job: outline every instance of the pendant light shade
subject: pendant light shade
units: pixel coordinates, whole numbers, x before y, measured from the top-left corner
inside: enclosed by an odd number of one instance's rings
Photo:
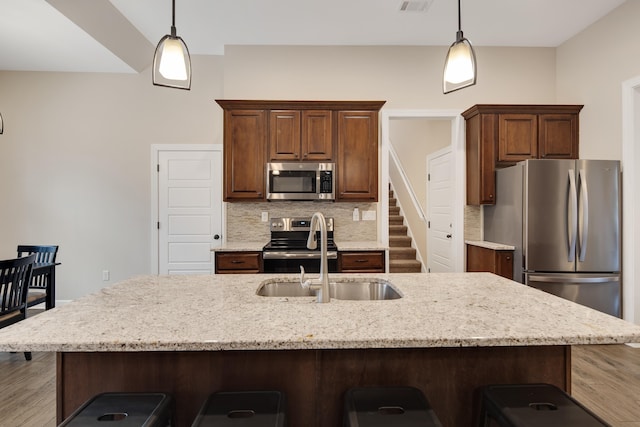
[[[170,87],[189,90],[191,82],[191,68],[189,51],[186,45],[182,39],[176,35],[175,18],[175,0],[172,0],[172,19],[171,34],[163,37],[158,44],[155,51],[153,63],[153,85]]]
[[[445,62],[443,77],[443,91],[445,94],[476,84],[477,73],[475,53],[469,40],[465,38],[461,29],[460,8],[460,0],[458,0],[458,30],[456,34],[456,40],[450,47]]]

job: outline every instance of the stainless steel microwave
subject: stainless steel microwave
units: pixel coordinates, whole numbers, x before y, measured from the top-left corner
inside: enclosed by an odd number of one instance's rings
[[[335,200],[334,170],[336,168],[334,163],[288,162],[284,163],[267,163],[266,170],[266,198],[269,200]]]

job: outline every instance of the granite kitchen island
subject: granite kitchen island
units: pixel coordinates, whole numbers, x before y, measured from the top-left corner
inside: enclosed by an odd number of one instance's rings
[[[474,390],[481,385],[491,383],[548,382],[570,390],[571,345],[640,342],[640,327],[489,273],[357,275],[387,279],[404,295],[400,299],[380,301],[349,301],[332,299],[329,304],[318,304],[313,297],[262,297],[254,294],[261,281],[277,275],[149,276],[134,277],[0,331],[0,351],[45,351],[57,353],[57,415],[58,423],[90,397],[103,391],[166,391],[176,397],[178,426],[189,426],[208,394],[221,390],[277,389],[287,393],[289,426],[340,426],[343,394],[349,387],[371,385],[410,385],[422,389],[445,426],[470,426],[474,411]],[[355,276],[334,274],[331,278]]]

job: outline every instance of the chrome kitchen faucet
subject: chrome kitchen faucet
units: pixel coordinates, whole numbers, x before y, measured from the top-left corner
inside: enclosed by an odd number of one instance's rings
[[[302,266],[300,268],[301,273],[300,280],[302,287],[314,290],[318,290],[317,298],[317,302],[322,303],[330,302],[330,291],[328,273],[327,238],[327,226],[324,214],[317,212],[312,215],[309,234],[307,242],[307,248],[312,250],[317,248],[317,237],[316,232],[319,226],[321,238],[321,251],[320,270],[318,278],[310,278],[305,280],[305,272]]]

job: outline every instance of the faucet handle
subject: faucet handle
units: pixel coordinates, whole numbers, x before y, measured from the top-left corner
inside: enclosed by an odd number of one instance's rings
[[[303,288],[307,288],[310,286],[310,282],[309,280],[305,280],[305,271],[303,266],[301,264],[300,267],[300,283]]]

